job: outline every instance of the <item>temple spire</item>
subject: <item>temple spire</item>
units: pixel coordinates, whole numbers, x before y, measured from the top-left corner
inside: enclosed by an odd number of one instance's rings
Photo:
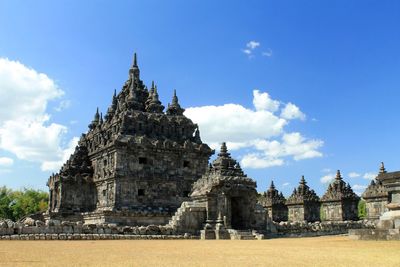
[[[199,144],[201,143],[200,132],[198,127],[196,124],[196,127],[194,135],[194,141]]]
[[[99,109],[98,106],[94,117],[94,121],[99,122],[100,115],[99,114]]]
[[[386,168],[385,170],[384,162],[381,162],[380,170],[379,173],[381,174],[386,173]]]
[[[137,57],[135,52],[134,55],[133,63],[129,71],[129,76],[130,74],[131,79],[135,80],[139,80],[139,77],[140,73],[139,68],[137,64]],[[133,83],[131,83],[131,88],[133,85]]]
[[[336,176],[335,179],[338,180],[342,180],[342,179],[341,175],[340,170],[337,170]]]
[[[273,189],[271,190],[275,189],[275,186],[273,181],[271,181],[270,189]]]
[[[156,113],[162,113],[164,109],[164,107],[161,102],[160,103],[159,96],[157,91],[157,87],[156,86],[153,88],[151,89],[148,97],[146,101],[146,110],[147,112]],[[153,85],[151,86],[153,87]]]
[[[300,181],[300,185],[306,185],[306,182],[303,174]]]
[[[99,124],[100,120],[99,108],[97,106],[96,114],[95,112],[94,118],[90,124],[87,126],[91,129],[93,129]]]
[[[135,51],[134,56],[133,63],[133,67],[137,67],[137,55]]]
[[[176,90],[174,90],[174,94],[172,100],[172,102],[169,106],[168,104],[167,113],[169,115],[183,115],[183,111],[184,113],[185,109],[181,108],[176,92]]]

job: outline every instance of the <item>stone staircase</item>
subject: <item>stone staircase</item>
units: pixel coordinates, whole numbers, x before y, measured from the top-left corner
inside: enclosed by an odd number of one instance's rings
[[[190,202],[183,202],[169,222],[168,224],[176,231],[181,233],[185,233],[196,234],[205,220],[206,213],[206,209],[204,203]]]
[[[230,233],[231,240],[259,240],[264,239],[264,235],[260,234],[253,230],[242,230],[228,229],[229,235]]]

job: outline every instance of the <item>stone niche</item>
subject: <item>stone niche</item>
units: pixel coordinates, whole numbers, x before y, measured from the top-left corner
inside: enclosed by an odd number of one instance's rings
[[[278,191],[275,187],[274,183],[272,181],[269,189],[260,197],[259,202],[266,210],[267,208],[269,218],[273,221],[276,222],[287,221],[288,219],[288,209],[286,205],[286,200],[282,193]]]
[[[298,187],[294,189],[292,195],[287,199],[286,204],[288,208],[288,220],[293,222],[297,221],[301,221],[314,222],[320,220],[320,202],[319,198],[314,191],[310,189],[305,180],[304,176],[302,176],[301,180]]]
[[[193,186],[193,190],[191,194],[192,202],[183,204],[173,219],[174,228],[179,227],[176,222],[184,220],[196,221],[190,227],[198,227],[201,233],[202,239],[226,239],[231,238],[238,231],[244,232],[254,230],[265,230],[267,226],[267,212],[261,205],[257,204],[257,199],[256,182],[244,174],[238,162],[231,158],[227,151],[226,144],[223,143],[217,159],[211,164],[206,172]],[[180,211],[185,206],[197,207],[196,211],[203,207],[204,216],[199,216],[196,212],[196,216],[191,216],[190,211],[186,214]],[[193,229],[186,229],[182,228],[178,231],[185,232],[193,232]],[[205,221],[199,221],[195,218],[203,218]],[[180,222],[181,226],[189,224]]]
[[[372,180],[370,184],[362,195],[362,197],[365,201],[366,207],[366,215],[368,220],[377,220],[384,212],[388,211],[387,207],[388,201],[388,194],[387,190],[384,186],[378,175],[374,180]],[[382,161],[379,174],[383,174],[386,173],[383,162]]]
[[[358,220],[358,203],[360,199],[352,190],[350,184],[346,184],[343,180],[341,176],[340,171],[338,169],[335,180],[330,184],[326,192],[321,199],[322,205],[322,220],[335,221]]]

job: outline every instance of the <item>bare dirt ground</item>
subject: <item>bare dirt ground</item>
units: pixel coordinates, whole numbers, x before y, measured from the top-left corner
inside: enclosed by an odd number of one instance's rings
[[[0,266],[232,266],[352,266],[400,266],[400,241],[354,241],[345,236],[335,236],[333,237],[292,238],[246,241],[228,240],[208,241],[200,240],[114,240],[92,241],[0,241]]]

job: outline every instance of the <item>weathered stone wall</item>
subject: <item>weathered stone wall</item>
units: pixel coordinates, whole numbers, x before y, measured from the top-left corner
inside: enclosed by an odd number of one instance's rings
[[[309,203],[293,205],[288,205],[288,220],[292,222],[301,221],[315,222],[320,220],[320,203],[318,202],[311,202]]]
[[[365,220],[363,221],[350,221],[330,222],[332,221],[307,223],[305,222],[286,222],[274,223],[275,229],[271,232],[271,237],[295,237],[318,236],[328,235],[347,234],[350,229],[375,229],[375,224],[370,221]]]
[[[322,209],[322,213],[321,216],[322,216],[321,220],[332,221],[341,221],[343,218],[342,206],[341,202],[325,202],[321,204]]]
[[[383,229],[350,229],[349,232],[349,238],[353,240],[400,240],[400,229],[391,229],[387,230]]]
[[[388,203],[388,199],[387,197],[385,198],[365,199],[366,210],[367,218],[370,220],[378,220],[381,215],[385,212],[388,211],[387,207],[386,207]]]
[[[283,221],[287,221],[288,219],[288,209],[286,205],[282,204],[279,204],[275,205],[267,206],[266,208],[268,211],[268,215],[271,220],[277,222]]]
[[[117,165],[116,173],[117,177],[116,198],[116,209],[145,206],[148,207],[157,207],[170,208],[176,210],[184,200],[189,200],[188,198],[193,182],[200,178],[206,169],[209,155],[205,153],[202,157],[201,145],[188,143],[183,146],[178,144],[170,144],[171,148],[167,143],[157,142],[150,143],[152,140],[137,142],[132,140],[126,142],[126,145],[118,148]]]
[[[115,224],[88,224],[65,222],[61,222],[57,220],[51,220],[46,224],[40,221],[34,221],[29,218],[23,223],[18,223],[8,220],[0,221],[0,239],[9,240],[88,240],[111,239],[186,239],[193,238],[197,240],[198,236],[193,236],[187,233],[177,234],[171,226],[167,225],[159,225],[137,226],[133,227],[125,226],[118,226]]]

